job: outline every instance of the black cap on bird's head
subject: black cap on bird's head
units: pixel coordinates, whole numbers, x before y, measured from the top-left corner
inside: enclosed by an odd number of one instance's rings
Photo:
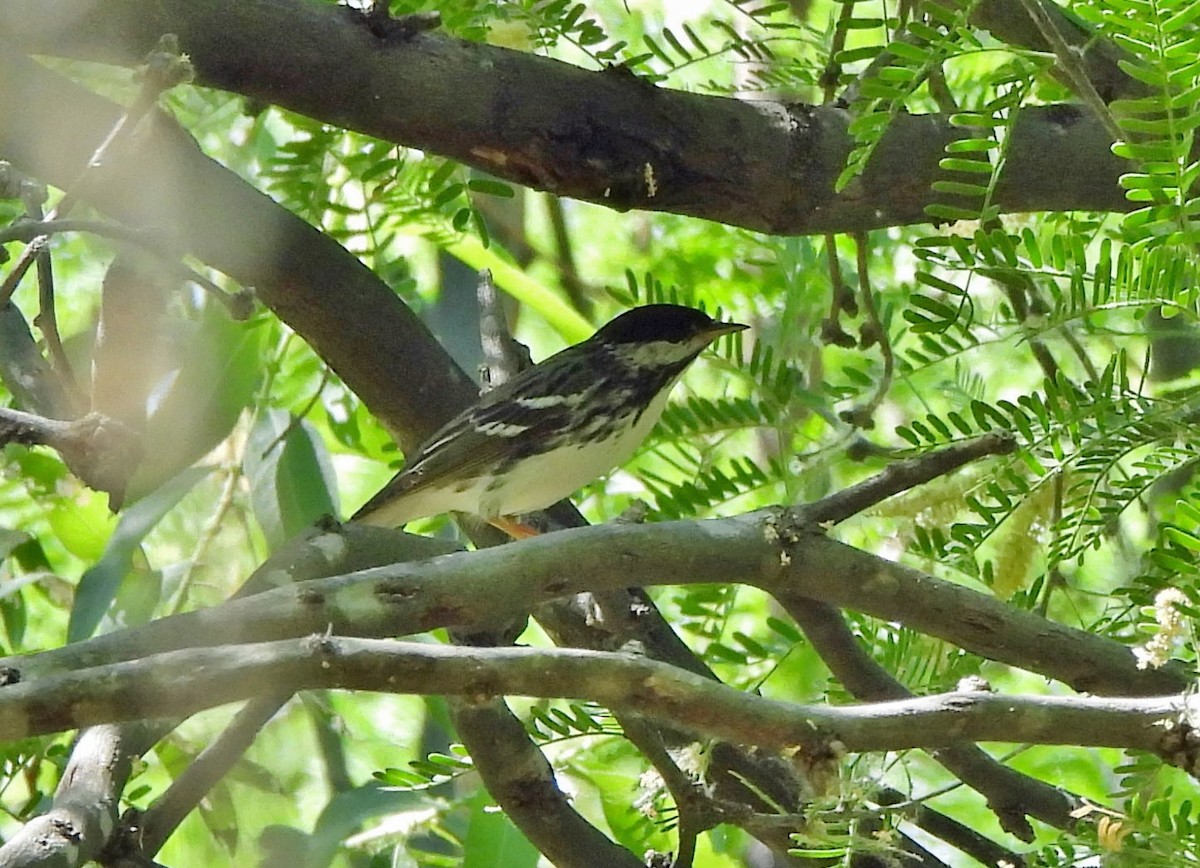
[[[689,342],[701,335],[709,335],[711,340],[723,334],[742,330],[749,327],[741,324],[716,321],[703,312],[694,308],[670,304],[653,304],[631,309],[613,319],[596,332],[593,339],[610,344],[633,344],[661,341],[676,343]]]

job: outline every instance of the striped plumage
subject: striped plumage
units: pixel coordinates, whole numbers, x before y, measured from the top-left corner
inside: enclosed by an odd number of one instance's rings
[[[629,458],[660,418],[672,386],[706,346],[722,335],[746,328],[741,324],[717,322],[696,309],[674,305],[651,305],[632,309],[609,322],[586,341],[565,349],[490,391],[431,436],[396,477],[354,516],[355,520],[395,527],[417,518],[453,511],[470,512],[510,529],[500,518],[539,510],[567,496]]]

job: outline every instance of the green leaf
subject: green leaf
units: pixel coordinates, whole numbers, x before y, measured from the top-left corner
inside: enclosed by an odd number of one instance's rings
[[[944,279],[925,271],[918,271],[915,276],[917,281],[933,288],[938,289],[956,296],[961,296],[965,294],[963,290],[958,286]],[[919,295],[914,298],[924,298]]]
[[[991,175],[993,168],[987,160],[975,160],[949,157],[939,160],[939,167],[947,171]]]
[[[496,180],[485,178],[474,178],[469,181],[467,185],[470,190],[477,192],[502,198],[513,198],[515,195],[515,189],[509,184]]]
[[[882,28],[884,24],[883,19],[875,17],[865,17],[861,18],[853,17],[851,18],[839,18],[836,27],[840,30],[866,30]]]
[[[930,186],[936,192],[967,197],[976,197],[981,198],[987,195],[987,187],[976,185],[950,181],[936,181]]]
[[[856,63],[860,61],[873,59],[880,51],[879,46],[863,46],[844,50],[837,53],[834,59],[837,64],[842,65],[848,65]]]
[[[955,126],[967,128],[986,129],[990,131],[993,127],[997,126],[997,119],[990,114],[986,114],[974,112],[964,112],[960,113],[955,113],[950,116],[950,123]]]
[[[86,562],[92,562],[101,557],[116,526],[116,519],[108,509],[106,496],[86,489],[80,492],[69,501],[56,504],[48,516],[50,526],[60,543],[73,555]]]
[[[85,572],[78,585],[68,624],[68,642],[76,642],[90,637],[110,608],[132,566],[133,557],[145,537],[159,522],[210,470],[206,467],[194,467],[184,471],[152,493],[144,497],[123,512],[100,560]]]
[[[962,139],[951,142],[946,145],[945,150],[948,153],[981,153],[999,147],[999,143],[995,139],[989,138],[972,138],[970,139]]]
[[[904,98],[907,91],[903,88],[884,81],[878,78],[868,78],[861,83],[860,92],[863,97],[874,99],[891,100],[900,100]]]
[[[979,211],[935,203],[925,206],[924,210],[927,215],[935,219],[947,221],[970,220],[982,219]]]
[[[860,115],[852,120],[848,127],[849,134],[857,136],[873,132],[887,125],[891,118],[890,114],[886,112],[871,112]]]
[[[900,41],[889,43],[886,50],[898,58],[915,63],[923,64],[932,60],[933,55],[926,49]]]
[[[678,55],[686,61],[691,61],[695,59],[690,52],[675,35],[670,29],[664,27],[662,31],[662,35],[665,41],[675,50]]]
[[[336,494],[336,478],[323,443],[311,425],[282,410],[267,410],[258,417],[248,439],[245,454],[245,467],[251,488],[251,498],[255,514],[269,544],[273,550],[325,515],[337,515]]]
[[[541,856],[504,813],[496,809],[485,791],[480,790],[470,799],[470,809],[466,834],[463,843],[463,858],[460,868],[494,868],[499,865],[508,868],[536,868]]]
[[[1163,529],[1163,537],[1189,550],[1193,551],[1200,552],[1200,539],[1194,534],[1172,526],[1165,526]]]
[[[440,190],[434,197],[431,203],[433,208],[440,208],[461,196],[465,189],[465,185],[460,183],[454,183],[448,185]]]
[[[427,185],[430,190],[435,190],[439,189],[448,181],[450,177],[461,165],[453,160],[445,160],[430,176],[428,180]]]
[[[183,340],[185,352],[178,375],[148,421],[144,437],[146,457],[131,481],[127,493],[127,503],[157,488],[180,471],[208,453],[231,432],[242,411],[253,397],[262,372],[262,346],[268,330],[260,325],[234,321],[212,304],[206,310],[201,321]]]

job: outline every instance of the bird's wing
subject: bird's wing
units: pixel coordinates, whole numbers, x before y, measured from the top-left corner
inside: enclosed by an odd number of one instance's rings
[[[537,366],[527,369],[509,381],[483,395],[477,403],[455,417],[431,436],[397,476],[356,513],[356,517],[367,515],[395,499],[419,492],[448,478],[466,480],[481,476],[504,458],[518,458],[536,451],[536,446],[543,438],[563,431],[570,425],[577,401],[589,390],[598,387],[596,379],[584,380],[573,365],[559,367],[555,376],[546,376],[547,368]]]
[[[564,389],[566,382],[550,382],[544,375],[523,380],[519,377],[485,394],[479,402],[452,420],[429,439],[405,469],[404,475],[411,473],[422,477],[411,484],[417,486],[450,474],[460,478],[471,478],[505,458],[519,458],[537,451],[537,445],[545,438],[565,431],[571,424],[577,393]],[[594,384],[585,384],[579,391],[594,388]]]

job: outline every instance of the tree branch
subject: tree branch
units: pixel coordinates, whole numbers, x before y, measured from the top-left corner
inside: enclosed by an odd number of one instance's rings
[[[102,661],[125,660],[179,647],[236,644],[249,638],[276,639],[332,631],[340,635],[379,636],[412,634],[440,627],[480,628],[524,615],[536,602],[590,590],[625,588],[631,583],[680,584],[743,582],[760,588],[790,606],[803,606],[813,599],[901,623],[982,656],[1058,679],[1078,690],[1111,695],[1152,695],[1182,690],[1189,681],[1181,666],[1141,670],[1129,648],[1114,640],[1069,628],[962,586],[943,581],[828,538],[791,511],[772,509],[733,518],[638,525],[607,525],[561,531],[507,545],[410,564],[397,564],[285,587],[28,656],[0,659],[0,665],[16,668],[26,679]]]
[[[93,727],[82,734],[74,746],[71,760],[61,779],[50,809],[27,823],[0,848],[0,859],[7,868],[34,866],[41,868],[73,868],[95,857],[116,826],[119,799],[131,772],[134,751],[129,751],[129,741],[138,739],[141,729],[138,725]]]
[[[448,156],[516,183],[622,210],[635,208],[680,213],[781,234],[859,231],[927,220],[925,206],[943,200],[930,189],[946,144],[965,135],[945,115],[897,116],[861,178],[839,194],[833,186],[853,142],[847,131],[850,115],[840,107],[737,100],[658,88],[622,71],[587,71],[554,60],[430,32],[402,40],[379,40],[357,17],[337,7],[289,0],[162,0],[150,7],[138,0],[9,0],[0,19],[0,35],[29,51],[133,65],[165,31],[177,34],[196,67],[197,81],[408,146]],[[1128,165],[1108,152],[1112,141],[1099,119],[1071,105],[1027,107],[1010,132],[1009,156],[992,200],[1004,212],[1129,209],[1117,180]],[[277,45],[280,22],[287,22],[287,49],[263,52],[262,45]],[[653,197],[643,181],[648,165],[658,180]],[[1047,170],[1071,164],[1073,172]]]
[[[142,453],[142,443],[137,433],[117,420],[99,413],[91,413],[70,421],[55,420],[16,410],[0,408],[0,444],[12,442],[28,445],[45,445],[58,451],[71,471],[93,489],[116,495],[124,490],[131,468],[136,467]]]
[[[491,691],[472,690],[463,692],[453,703],[455,725],[469,747],[473,742],[481,747],[479,758],[472,755],[490,792],[500,805],[516,806],[514,820],[552,863],[563,868],[638,868],[644,864],[627,850],[612,841],[578,814],[558,787],[552,767],[508,706]],[[467,658],[488,658],[492,654],[508,655],[529,650],[512,647],[482,649],[463,646],[425,646],[446,648]]]
[[[252,311],[252,296],[246,293],[229,294],[209,279],[179,262],[179,253],[168,248],[153,230],[140,230],[109,221],[69,218],[52,220],[19,220],[0,229],[0,242],[21,241],[31,242],[40,237],[68,233],[87,233],[136,245],[156,255],[163,266],[180,278],[194,283],[208,292],[212,298],[222,304],[233,319],[245,320]]]
[[[203,155],[190,137],[161,112],[144,118],[138,136],[89,173],[88,202],[133,227],[156,227],[167,246],[190,253],[256,291],[258,298],[314,347],[396,436],[402,448],[413,448],[477,394],[474,385],[448,358],[426,328],[391,289],[343,247]],[[0,152],[30,173],[59,184],[69,183],[93,153],[88,143],[102,139],[122,114],[120,108],[25,58],[0,41]],[[396,371],[403,371],[412,388],[396,389]],[[355,322],[355,329],[344,329],[344,322]]]
[[[1025,841],[1031,841],[1035,832],[1025,816],[1032,816],[1057,828],[1068,828],[1072,823],[1071,811],[1078,806],[1077,801],[1058,788],[1022,774],[994,759],[976,745],[953,745],[932,752],[933,758],[966,784],[984,796],[990,809],[997,815],[1002,828]],[[860,701],[879,701],[912,698],[912,693],[867,653],[848,627],[840,612],[829,605],[810,600],[788,610],[835,677]]]
[[[592,700],[611,708],[632,711],[710,737],[786,750],[799,748],[807,758],[838,751],[862,752],[944,747],[966,740],[1121,747],[1170,754],[1193,774],[1195,758],[1178,744],[1185,714],[1195,712],[1183,694],[1140,698],[1017,696],[968,691],[854,706],[802,705],[761,698],[659,662],[629,654],[568,649],[482,648],[316,635],[298,639],[174,651],[134,661],[97,666],[0,688],[0,731],[6,739],[116,721],[181,715],[274,691],[328,688],[456,695],[484,702],[503,695]]]
[[[293,695],[289,692],[276,692],[268,695],[255,697],[243,707],[226,729],[210,744],[173,780],[168,788],[137,820],[138,834],[131,836],[133,840],[110,843],[107,849],[134,852],[150,856],[155,855],[178,826],[243,755],[263,728]],[[130,827],[123,823],[123,829],[128,832]]]
[[[1005,432],[990,432],[979,437],[943,448],[917,457],[890,463],[879,473],[862,482],[837,491],[802,508],[809,520],[819,523],[838,523],[892,496],[912,489],[956,470],[971,462],[987,456],[1010,454],[1017,448],[1016,438]]]

